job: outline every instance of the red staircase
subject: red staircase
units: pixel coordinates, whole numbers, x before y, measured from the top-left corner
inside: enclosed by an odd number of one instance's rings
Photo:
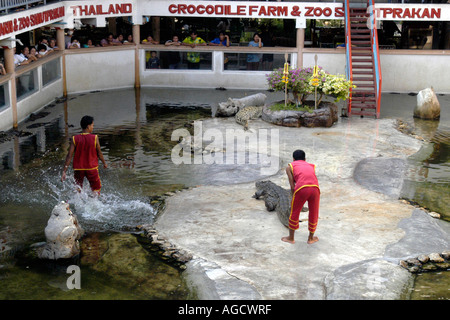
[[[381,73],[379,69],[379,59],[377,39],[373,40],[377,35],[376,30],[368,29],[370,16],[367,7],[363,8],[359,7],[351,7],[348,0],[346,2],[346,24],[348,37],[346,37],[347,42],[346,45],[350,46],[347,52],[347,62],[350,66],[347,69],[348,77],[356,87],[352,89],[348,107],[348,116],[354,115],[379,117],[379,105],[381,94],[381,77]],[[374,51],[374,42],[377,48]],[[377,71],[380,74],[378,78]]]

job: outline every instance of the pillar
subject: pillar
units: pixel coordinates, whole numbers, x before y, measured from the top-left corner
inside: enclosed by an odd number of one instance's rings
[[[136,24],[133,24],[132,28],[133,40],[135,44],[135,88],[140,88],[140,65],[139,52],[140,32],[140,25]]]
[[[297,31],[296,35],[297,51],[297,67],[302,67],[303,65],[303,53],[304,45],[305,33],[305,29],[303,28],[298,28]]]
[[[10,100],[11,108],[13,116],[13,128],[16,129],[18,128],[18,121],[17,104],[16,81],[15,73],[14,54],[14,48],[5,48],[4,51],[5,68],[7,73],[12,75],[10,83]]]
[[[62,70],[63,90],[63,96],[67,98],[67,88],[66,67],[65,46],[65,38],[64,29],[57,29],[56,34],[56,40],[58,49],[63,53],[62,56]]]

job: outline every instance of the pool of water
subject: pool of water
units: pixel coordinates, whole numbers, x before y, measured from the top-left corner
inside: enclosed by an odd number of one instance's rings
[[[35,115],[33,121],[26,121],[20,124],[21,135],[7,139],[0,137],[0,182],[3,186],[0,198],[0,299],[178,299],[195,298],[195,294],[186,287],[179,270],[166,264],[143,248],[132,233],[137,225],[153,222],[158,212],[152,204],[152,198],[187,187],[205,184],[221,184],[254,181],[253,170],[259,170],[258,165],[220,167],[216,166],[175,166],[171,160],[171,150],[179,141],[171,141],[171,134],[176,129],[182,128],[192,131],[192,121],[211,116],[217,103],[232,97],[240,97],[257,92],[201,90],[143,89],[139,91],[123,90],[74,95],[66,101],[49,105]],[[450,151],[450,96],[439,96],[441,107],[441,120],[431,122],[412,118],[416,97],[412,95],[383,94],[381,118],[399,118],[406,122],[414,133],[430,141],[416,154],[409,158],[408,176],[403,196],[441,214],[445,220],[449,215]],[[45,240],[44,231],[53,206],[61,200],[68,201],[87,233],[82,242],[84,255],[76,262],[81,268],[82,290],[68,290],[65,284],[67,265],[40,261],[32,257],[31,244]],[[110,168],[100,170],[103,188],[100,199],[91,198],[86,187],[81,193],[76,193],[70,170],[66,183],[59,180],[70,137],[79,132],[79,121],[85,113],[95,117],[95,132],[99,137],[103,152]],[[449,284],[450,277],[444,272],[434,282]],[[279,94],[267,92],[268,102],[280,100]],[[417,278],[416,288],[429,285],[418,282],[427,277],[433,280],[433,275]],[[448,299],[448,294],[441,289],[439,298]]]
[[[179,270],[166,264],[146,250],[132,236],[138,225],[153,223],[158,211],[152,204],[152,199],[163,194],[196,185],[233,183],[254,180],[254,170],[260,170],[258,165],[228,165],[224,168],[206,165],[198,166],[174,165],[171,159],[171,151],[178,141],[172,141],[171,134],[176,129],[186,129],[193,132],[193,121],[211,117],[218,102],[226,101],[228,97],[242,97],[253,92],[229,91],[177,90],[176,94],[170,89],[122,90],[73,95],[67,101],[51,104],[19,125],[21,134],[13,137],[0,136],[0,182],[3,186],[0,198],[0,299],[184,299],[196,296],[186,288]],[[68,202],[86,232],[81,244],[91,243],[95,237],[97,257],[87,264],[85,255],[89,256],[90,250],[82,250],[81,261],[73,262],[80,265],[82,276],[82,290],[67,290],[65,283],[67,265],[39,261],[32,256],[31,244],[45,241],[44,230],[53,207],[61,200]],[[80,132],[79,121],[84,114],[92,115],[104,156],[109,165],[109,169],[99,168],[102,184],[102,193],[98,199],[91,197],[86,185],[80,194],[76,190],[70,169],[65,183],[60,181],[61,172],[71,136]],[[108,249],[98,251],[99,247]]]

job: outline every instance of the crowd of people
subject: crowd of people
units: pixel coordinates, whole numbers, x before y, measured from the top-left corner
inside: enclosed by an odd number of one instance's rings
[[[52,38],[48,39],[45,37],[40,37],[38,43],[34,46],[26,46],[14,47],[14,63],[15,67],[22,65],[26,65],[58,50],[59,50],[56,44],[56,39]]]
[[[111,33],[107,34],[104,38],[96,42],[91,38],[74,36],[74,32],[71,28],[65,35],[65,49],[74,49],[115,46],[132,45],[136,44],[131,33],[125,37],[122,33],[115,36]],[[58,50],[57,42],[55,38],[49,38],[42,36],[35,46],[21,46],[14,49],[14,62],[15,66],[26,65]],[[188,46],[192,48],[199,46],[219,46],[228,47],[232,44],[229,35],[223,31],[219,32],[218,36],[212,40],[208,42],[199,36],[196,30],[192,30],[189,35],[181,41],[178,35],[174,35],[171,39],[164,42],[164,46]],[[248,70],[258,70],[260,63],[273,62],[273,54],[266,54],[248,53],[246,59]],[[181,58],[179,52],[175,51],[168,51],[163,53],[164,64],[170,69],[176,69],[180,68]],[[146,60],[146,67],[149,69],[158,69],[162,68],[162,63],[155,50],[147,53]],[[189,51],[186,55],[186,60],[188,69],[200,69],[200,53]],[[248,46],[259,48],[264,46],[261,35],[255,32],[252,41],[248,42]],[[141,41],[141,44],[156,45],[161,43],[155,40],[150,35]],[[4,66],[0,63],[0,74],[7,74]],[[228,68],[228,58],[225,53],[224,69]],[[84,43],[80,43],[80,38],[84,38]]]

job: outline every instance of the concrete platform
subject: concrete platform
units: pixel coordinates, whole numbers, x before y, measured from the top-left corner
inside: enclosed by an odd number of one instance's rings
[[[393,246],[404,238],[408,231],[399,226],[400,221],[410,218],[415,207],[399,200],[393,190],[401,186],[402,174],[390,177],[388,191],[384,193],[375,175],[366,175],[359,180],[365,179],[364,187],[354,179],[354,171],[359,162],[367,158],[403,160],[420,149],[421,142],[396,130],[394,119],[342,118],[330,128],[294,128],[280,127],[258,120],[250,121],[251,132],[257,132],[261,129],[278,130],[280,167],[277,173],[268,178],[255,175],[255,180],[268,179],[286,188],[290,187],[284,171],[295,149],[304,149],[307,162],[316,164],[316,171],[321,189],[320,216],[317,230],[318,242],[310,245],[306,243],[308,233],[306,220],[300,223],[300,228],[296,233],[296,244],[289,244],[279,240],[289,232],[278,220],[276,213],[267,211],[263,201],[251,198],[255,191],[255,182],[217,186],[204,185],[175,194],[168,201],[165,212],[156,221],[155,226],[158,231],[176,245],[191,252],[195,259],[189,263],[186,273],[187,280],[196,288],[201,299],[398,299],[411,280],[409,272],[399,266],[397,261],[408,256],[416,256],[428,248],[410,241],[407,249],[393,251]],[[214,128],[223,131],[240,128],[232,118],[214,118],[203,121],[203,130]],[[448,249],[450,241],[445,239],[436,247],[445,246],[440,250]],[[430,228],[441,228],[439,223],[430,222]],[[423,237],[434,237],[428,228]],[[396,254],[384,255],[388,247]],[[374,170],[383,170],[382,166],[375,165]],[[307,213],[302,213],[300,219],[307,219]],[[376,186],[370,189],[371,180]],[[365,164],[366,173],[370,162]]]

